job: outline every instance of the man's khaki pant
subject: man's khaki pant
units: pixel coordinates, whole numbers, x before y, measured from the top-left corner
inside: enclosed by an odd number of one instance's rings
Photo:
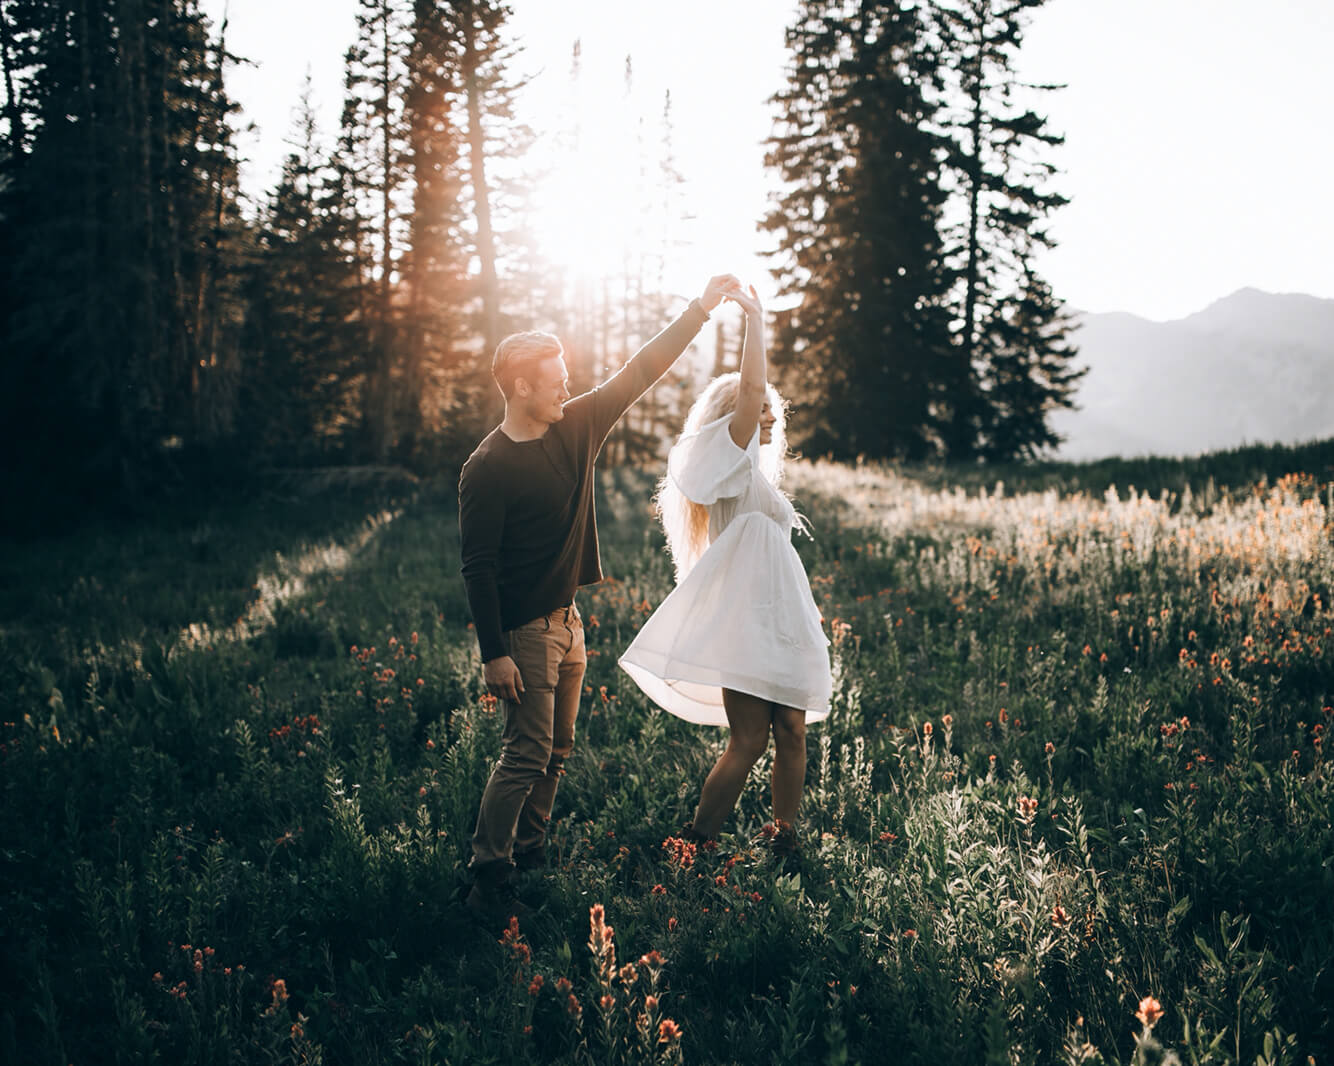
[[[472,844],[472,865],[479,873],[498,864],[510,865],[513,855],[542,848],[565,758],[571,753],[586,664],[584,630],[577,610],[572,604],[506,632],[510,653],[520,673],[524,690],[518,702],[500,701],[505,717],[501,755],[491,774],[483,794]]]

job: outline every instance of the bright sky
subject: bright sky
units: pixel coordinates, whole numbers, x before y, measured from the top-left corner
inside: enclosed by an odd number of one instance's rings
[[[1327,192],[1334,169],[1334,141],[1319,132],[1327,124],[1328,58],[1334,51],[1334,2],[1325,0],[1154,0],[1052,0],[1033,17],[1020,60],[1024,79],[1068,86],[1043,98],[1046,111],[1068,142],[1052,156],[1063,172],[1054,186],[1072,199],[1051,227],[1060,244],[1040,265],[1058,293],[1074,308],[1096,311],[1124,310],[1157,320],[1182,317],[1244,286],[1334,298],[1334,207]],[[512,0],[512,29],[526,49],[519,63],[533,77],[528,116],[539,133],[567,92],[572,42],[583,41],[584,130],[615,127],[625,54],[634,58],[636,91],[651,119],[659,113],[664,89],[673,93],[678,164],[686,176],[694,244],[669,278],[688,293],[718,270],[739,272],[768,295],[773,289],[754,224],[765,208],[769,179],[762,165],[762,142],[773,122],[766,99],[783,84],[783,35],[791,0],[678,0],[670,5],[604,0]],[[230,7],[229,48],[259,64],[231,74],[231,90],[260,130],[241,139],[249,163],[242,177],[253,196],[274,181],[306,69],[310,70],[326,135],[335,133],[340,105],[343,52],[354,36],[355,0],[204,0],[202,7],[216,18]],[[592,171],[610,170],[618,163],[600,146],[584,154]]]

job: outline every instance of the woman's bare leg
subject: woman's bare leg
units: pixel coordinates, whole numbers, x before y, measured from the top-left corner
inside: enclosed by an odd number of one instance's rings
[[[694,817],[693,828],[699,834],[707,838],[715,837],[726,817],[735,807],[751,768],[767,747],[773,706],[770,702],[753,696],[724,689],[723,699],[730,730],[727,747],[710,772],[702,789],[700,802]]]
[[[804,711],[786,707],[773,707],[772,726],[775,743],[775,754],[772,778],[772,794],[774,818],[790,824],[794,823],[804,787],[806,768],[806,749],[805,742],[806,728]]]

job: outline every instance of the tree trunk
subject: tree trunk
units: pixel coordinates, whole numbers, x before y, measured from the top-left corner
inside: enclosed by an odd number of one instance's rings
[[[477,249],[479,258],[483,321],[484,351],[489,355],[500,341],[499,309],[499,291],[494,234],[485,165],[485,134],[482,118],[482,101],[478,73],[482,60],[477,44],[475,19],[472,14],[472,4],[467,4],[460,20],[464,45],[463,66],[468,122],[467,133],[477,229]]]
[[[5,95],[4,113],[8,121],[11,149],[11,167],[16,168],[21,165],[24,157],[23,143],[25,132],[22,120],[22,110],[17,95],[12,76],[13,61],[9,22],[4,0],[0,0],[0,72],[3,76]]]
[[[381,266],[379,282],[379,297],[377,342],[376,421],[373,437],[374,456],[377,462],[386,462],[393,435],[393,420],[392,353],[393,349],[391,301],[392,233],[393,138],[390,98],[392,88],[390,14],[387,3],[381,5],[381,62],[380,66],[382,101],[382,155],[383,177],[381,189]]]

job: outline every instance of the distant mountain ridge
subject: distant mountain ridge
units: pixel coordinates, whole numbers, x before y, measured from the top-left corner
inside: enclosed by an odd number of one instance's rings
[[[1051,426],[1067,440],[1056,453],[1061,459],[1083,459],[1147,455],[1180,456],[1256,443],[1295,443],[1334,436],[1334,301],[1302,294],[1273,294],[1246,287],[1187,317],[1169,322],[1155,322],[1122,312],[1075,314],[1071,340],[1080,350],[1075,364],[1090,368],[1075,394],[1079,410],[1054,413]]]

